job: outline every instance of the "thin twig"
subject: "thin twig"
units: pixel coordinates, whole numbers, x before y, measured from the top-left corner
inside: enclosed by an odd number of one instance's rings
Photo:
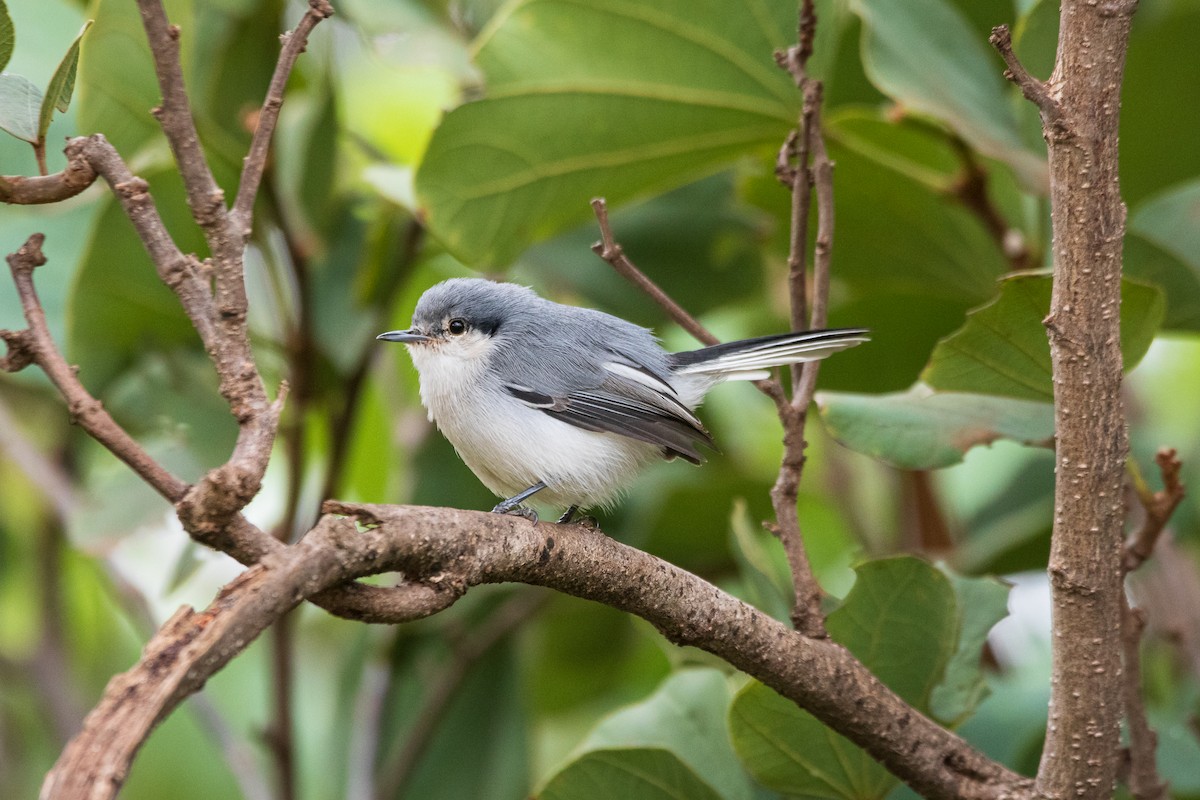
[[[789,238],[789,288],[792,329],[818,329],[826,325],[830,263],[833,239],[833,201],[832,168],[820,130],[821,83],[809,77],[806,69],[816,31],[816,16],[812,1],[805,0],[800,7],[796,45],[776,55],[776,63],[790,74],[803,99],[797,129],[790,134],[780,157],[785,158],[794,149],[796,164],[786,161],[776,168],[791,180],[784,181],[792,193]],[[791,617],[797,631],[818,639],[826,636],[821,606],[822,590],[812,570],[805,547],[797,508],[799,489],[805,463],[807,411],[815,393],[819,361],[792,367],[792,397],[788,402],[777,377],[772,395],[784,430],[783,451],[779,472],[770,494],[776,520],[766,526],[781,542],[789,563],[795,597]],[[808,221],[815,187],[817,204],[817,237],[813,249],[813,276],[811,301],[808,294]]]
[[[592,250],[618,273],[640,289],[663,309],[672,320],[705,345],[719,344],[719,339],[677,303],[646,275],[626,256],[621,245],[617,243],[609,224],[605,198],[596,198],[590,201],[600,228],[602,240],[592,245]]]
[[[7,258],[28,327],[20,336],[4,330],[0,334],[9,344],[8,360],[14,359],[13,342],[25,356],[17,358],[17,362],[36,363],[46,374],[67,402],[72,419],[129,466],[153,488],[169,501],[174,502],[182,498],[189,486],[166,470],[117,424],[100,403],[79,382],[73,369],[60,354],[54,344],[33,281],[33,270],[47,262],[41,248],[45,237],[35,232],[18,251]]]
[[[1136,800],[1165,800],[1168,796],[1168,785],[1160,779],[1156,765],[1157,735],[1148,722],[1142,691],[1142,677],[1140,653],[1140,644],[1145,624],[1145,614],[1139,609],[1131,608],[1127,597],[1122,595],[1122,612],[1123,700],[1129,743],[1127,751],[1129,772],[1125,783]]]
[[[1175,510],[1186,494],[1185,488],[1180,479],[1182,465],[1174,448],[1160,448],[1155,457],[1163,482],[1163,489],[1153,493],[1139,478],[1135,478],[1135,487],[1144,512],[1144,518],[1141,526],[1125,543],[1123,566],[1126,573],[1136,570],[1153,552],[1158,539]]]
[[[1048,85],[1028,72],[1014,53],[1010,29],[1007,25],[993,27],[989,41],[1001,56],[1006,66],[1005,77],[1019,87],[1024,96],[1040,110],[1048,132],[1051,127],[1060,128],[1062,121],[1062,111],[1061,104],[1051,93]]]
[[[216,182],[202,148],[187,94],[180,59],[180,29],[169,22],[161,0],[138,0],[138,5],[155,66],[155,72],[162,95],[162,105],[151,110],[164,131],[182,176],[187,198],[193,217],[202,229],[214,257],[221,259],[231,256],[234,245],[228,234],[228,217],[223,192]]]
[[[258,117],[249,152],[245,158],[236,198],[230,213],[233,228],[241,234],[243,242],[250,237],[254,201],[265,170],[271,139],[277,123],[285,89],[296,60],[306,47],[308,36],[318,23],[333,15],[334,11],[328,0],[309,0],[309,9],[293,31],[280,37],[284,43]]]

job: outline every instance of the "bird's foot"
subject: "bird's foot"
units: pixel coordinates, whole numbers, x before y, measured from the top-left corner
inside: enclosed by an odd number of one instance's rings
[[[532,508],[518,504],[510,504],[509,501],[504,501],[493,508],[491,513],[503,514],[521,517],[528,520],[533,524],[537,524],[539,520],[539,514]]]

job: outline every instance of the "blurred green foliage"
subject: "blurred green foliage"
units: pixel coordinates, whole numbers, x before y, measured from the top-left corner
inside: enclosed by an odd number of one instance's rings
[[[401,349],[376,345],[374,333],[406,325],[417,296],[438,279],[480,273],[519,280],[558,300],[599,307],[656,329],[671,349],[694,345],[587,250],[597,236],[587,200],[607,195],[618,240],[640,266],[724,339],[784,329],[788,195],[772,175],[775,151],[795,122],[799,97],[771,54],[794,38],[795,4],[778,0],[728,2],[346,0],[314,34],[291,80],[246,262],[252,333],[266,380],[293,386],[278,454],[249,516],[271,530],[295,496],[299,534],[324,497],[488,508],[493,501],[424,418],[413,371]],[[982,672],[979,647],[1005,606],[1005,590],[992,577],[1044,570],[1053,505],[1048,353],[1040,321],[1048,308],[1048,279],[1008,272],[1051,267],[1043,148],[1034,111],[1004,79],[985,38],[992,24],[1010,23],[1021,58],[1043,77],[1052,67],[1058,5],[1044,0],[821,1],[813,73],[826,82],[825,133],[837,169],[831,324],[871,327],[875,339],[824,364],[799,512],[817,576],[829,594],[830,630],[900,693],[1015,769],[1036,768],[1048,682],[1043,607],[1022,605],[1039,584],[1022,576]],[[299,798],[659,798],[881,797],[905,792],[874,763],[795,708],[701,653],[668,645],[647,624],[603,607],[520,587],[482,587],[440,616],[398,628],[363,627],[305,607],[293,613],[293,705]],[[228,560],[189,545],[167,507],[107,453],[76,431],[46,380],[33,369],[0,377],[0,797],[29,797],[110,676],[132,664],[150,631],[184,601],[202,607],[237,570]],[[1130,45],[1121,132],[1123,189],[1129,208],[1124,305],[1129,410],[1134,458],[1148,475],[1157,445],[1178,447],[1190,485],[1199,485],[1200,307],[1200,99],[1197,81],[1163,79],[1191,60],[1200,19],[1196,0],[1142,0]],[[111,196],[100,186],[56,207],[2,209],[0,239],[6,254],[42,230],[50,262],[35,274],[51,329],[86,384],[153,455],[190,481],[227,457],[234,433],[200,344]],[[779,429],[768,400],[740,384],[716,391],[702,413],[721,448],[700,471],[675,462],[651,468],[602,524],[606,533],[693,570],[778,618],[787,618],[791,587],[780,545],[761,528],[779,459]],[[73,103],[49,121],[49,170],[62,168],[61,137],[102,131],[149,186],[182,249],[205,255],[152,108],[159,93],[133,3],[12,0],[8,70],[65,98],[62,55],[81,42]],[[276,780],[267,731],[274,724],[273,640],[264,637],[165,722],[137,758],[124,798],[271,797]],[[303,6],[278,0],[169,1],[198,127],[218,180],[230,197],[283,31],[295,24]],[[1154,607],[1145,670],[1163,770],[1178,797],[1200,797],[1197,741],[1187,722],[1200,707],[1197,676],[1176,645],[1154,630]],[[1177,512],[1172,531],[1194,581],[1199,513],[1190,497]],[[956,192],[972,168],[982,170],[985,203],[1009,231],[1001,238]],[[0,174],[34,174],[29,144],[0,134]],[[11,282],[0,280],[0,328],[24,326]]]

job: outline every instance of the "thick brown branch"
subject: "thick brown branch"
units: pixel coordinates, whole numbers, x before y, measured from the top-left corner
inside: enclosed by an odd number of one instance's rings
[[[1122,371],[1119,323],[1122,247],[1126,212],[1119,193],[1118,130],[1121,85],[1134,3],[1065,0],[1061,3],[1059,45],[1055,69],[1048,84],[1034,79],[1016,60],[1007,28],[994,29],[991,40],[1008,65],[1007,74],[1040,109],[1049,154],[1054,273],[1050,313],[1045,321],[1052,355],[1056,419],[1056,475],[1055,510],[1049,566],[1052,593],[1053,663],[1048,731],[1036,780],[1041,796],[1105,800],[1111,796],[1116,776],[1122,684],[1121,676],[1123,477],[1129,447],[1121,393]]]
[[[281,37],[284,43],[258,117],[250,149],[245,159],[239,187],[231,213],[233,228],[241,235],[243,242],[250,237],[254,201],[265,170],[271,139],[276,126],[283,101],[283,93],[297,58],[303,52],[312,29],[323,20],[333,15],[334,11],[328,0],[309,0],[309,9],[295,29]]]
[[[859,745],[927,798],[1032,800],[1032,782],[981,755],[956,736],[907,705],[840,646],[830,640],[805,637],[688,572],[596,533],[573,526],[537,525],[509,516],[422,507],[329,505],[327,511],[354,514],[364,531],[349,521],[327,516],[300,543],[270,558],[230,586],[205,613],[180,612],[149,645],[140,664],[112,681],[102,700],[48,777],[42,798],[111,798],[128,770],[130,761],[151,728],[275,619],[304,597],[361,574],[392,570],[460,586],[515,581],[544,586],[616,607],[648,620],[673,643],[702,647],[769,685]]]

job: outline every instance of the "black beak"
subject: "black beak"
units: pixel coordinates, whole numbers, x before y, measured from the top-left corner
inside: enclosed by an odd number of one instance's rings
[[[420,333],[414,329],[408,330],[399,330],[382,333],[376,337],[379,340],[409,344],[416,344],[431,341],[432,337]]]

